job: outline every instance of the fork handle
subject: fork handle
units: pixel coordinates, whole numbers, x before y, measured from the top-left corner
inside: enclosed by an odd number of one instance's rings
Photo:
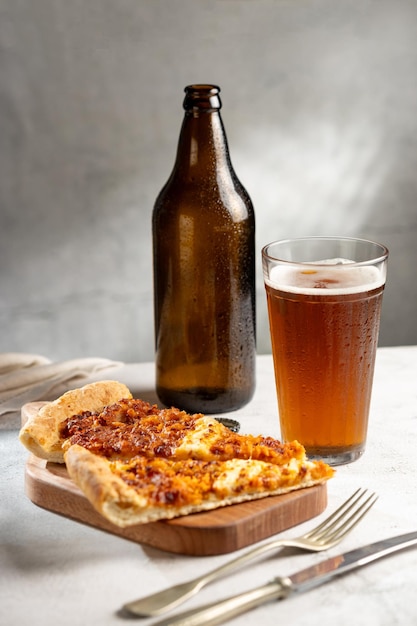
[[[251,549],[219,566],[202,576],[201,579],[204,579],[204,586],[229,572],[233,571],[243,564],[252,560],[257,557],[281,547],[290,545],[291,540],[277,539]]]
[[[216,601],[199,608],[179,614],[175,617],[167,618],[153,625],[155,626],[214,626],[222,623],[229,619],[246,612],[262,604],[270,601],[284,598],[288,596],[292,589],[290,581],[284,578],[277,578],[267,584],[243,593],[228,598],[220,602]]]

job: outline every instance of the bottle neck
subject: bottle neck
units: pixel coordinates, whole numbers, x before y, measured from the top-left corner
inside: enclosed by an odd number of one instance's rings
[[[227,140],[220,112],[221,104],[218,87],[210,85],[194,85],[185,88],[186,95],[184,101],[185,114],[179,138],[176,161],[174,170],[179,174],[188,175],[192,178],[196,177],[200,171],[206,177],[220,169],[232,169],[229,154]]]
[[[201,168],[206,173],[219,168],[230,167],[230,162],[228,148],[223,126],[219,111],[211,110],[213,111],[196,112],[198,111],[186,112],[183,123],[179,139],[176,162],[176,167],[188,170]]]

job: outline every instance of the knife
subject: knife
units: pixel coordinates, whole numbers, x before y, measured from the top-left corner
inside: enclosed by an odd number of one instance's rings
[[[264,585],[238,595],[191,610],[163,620],[153,624],[153,626],[214,626],[256,607],[261,604],[274,600],[283,599],[294,593],[300,593],[311,589],[337,577],[401,550],[417,545],[417,531],[376,542],[331,558],[286,577],[277,577],[268,583]]]

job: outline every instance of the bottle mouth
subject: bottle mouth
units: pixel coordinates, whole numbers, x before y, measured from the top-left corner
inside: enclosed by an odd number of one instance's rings
[[[220,89],[217,85],[207,84],[194,84],[186,86],[184,90],[186,94],[183,104],[184,109],[188,110],[193,109],[220,109],[222,105],[219,95]]]
[[[185,87],[184,90],[187,94],[191,92],[193,93],[210,94],[218,94],[221,90],[219,86],[211,84],[193,84]]]

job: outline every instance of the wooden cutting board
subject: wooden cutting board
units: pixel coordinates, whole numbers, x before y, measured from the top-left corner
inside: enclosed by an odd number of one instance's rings
[[[233,552],[308,520],[323,512],[327,505],[327,489],[325,484],[285,494],[221,508],[207,512],[199,513],[170,520],[132,526],[128,528],[120,528],[108,521],[97,512],[69,477],[64,465],[47,462],[30,454],[27,462],[25,472],[26,493],[33,503],[45,509],[135,542],[155,547],[173,553],[198,556],[216,555]],[[28,403],[22,409],[22,421],[26,421],[44,403]]]

